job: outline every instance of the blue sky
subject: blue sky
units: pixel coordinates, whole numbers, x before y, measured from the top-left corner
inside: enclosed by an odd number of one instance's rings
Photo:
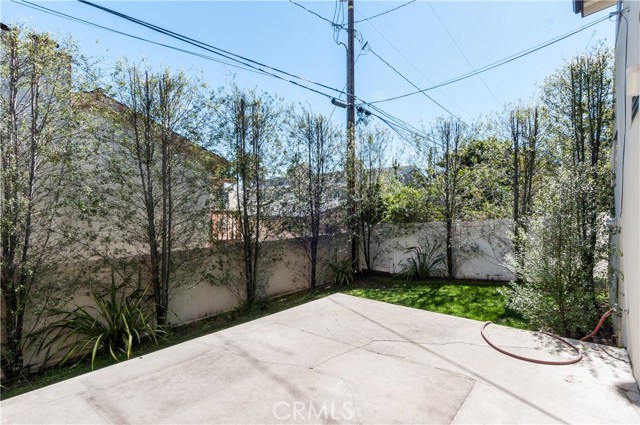
[[[361,40],[420,88],[449,79],[543,42],[607,15],[612,8],[586,18],[573,14],[571,1],[425,1],[419,0],[397,10],[357,25]],[[338,89],[343,89],[345,82],[345,48],[334,41],[334,32],[330,24],[285,0],[277,1],[129,1],[99,2],[105,6],[233,52]],[[40,12],[7,0],[1,0],[0,17],[4,23],[22,21],[39,30],[71,35],[79,44],[83,53],[103,60],[101,65],[107,72],[118,57],[125,55],[135,62],[145,57],[155,66],[181,67],[202,76],[213,86],[223,86],[233,75],[241,87],[262,89],[293,103],[309,103],[314,110],[329,115],[334,109],[327,98],[282,81],[162,48]],[[609,45],[613,43],[615,24],[607,20],[531,55],[475,77],[429,92],[433,98],[454,114],[469,122],[502,110],[505,103],[534,98],[540,83],[566,60],[600,40]],[[416,90],[370,52],[363,51],[356,64],[356,95],[367,101],[378,100]],[[106,13],[74,1],[46,1],[38,4],[121,31],[192,50],[197,49]],[[416,126],[448,114],[424,96],[416,95],[378,105],[386,111]],[[407,3],[356,0],[356,21]],[[343,5],[340,1],[298,1],[330,21]],[[344,123],[345,110],[337,109],[332,118],[338,123]],[[346,41],[346,31],[341,31],[339,40]]]

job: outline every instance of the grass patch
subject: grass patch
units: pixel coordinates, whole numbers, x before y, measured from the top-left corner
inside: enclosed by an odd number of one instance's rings
[[[437,280],[409,282],[400,282],[389,279],[376,278],[375,282],[366,287],[348,289],[343,292],[347,294],[409,307],[481,321],[491,321],[497,324],[519,328],[527,329],[527,325],[524,319],[516,312],[506,307],[506,298],[500,290],[506,285],[496,282],[437,281]]]
[[[156,345],[149,342],[140,346],[133,357],[140,357],[155,351],[272,314],[339,292],[355,296],[466,318],[484,321],[488,320],[501,325],[527,329],[526,322],[515,312],[505,307],[506,299],[499,289],[506,286],[498,282],[464,281],[427,281],[405,282],[386,277],[374,277],[362,277],[349,287],[325,287],[312,292],[302,292],[280,297],[257,304],[250,309],[239,309],[224,313],[173,329]],[[13,382],[2,382],[0,399],[5,399],[74,377],[91,371],[91,363],[88,359],[73,366],[55,366],[37,373],[28,374]],[[96,357],[95,366],[96,370],[116,363],[109,355]]]

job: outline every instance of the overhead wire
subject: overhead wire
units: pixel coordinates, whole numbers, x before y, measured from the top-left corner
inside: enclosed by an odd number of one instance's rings
[[[414,69],[430,84],[434,84],[432,80],[418,67],[383,34],[373,23],[367,21],[367,23],[373,30],[377,32],[380,37],[390,46]],[[468,114],[463,107],[454,101],[451,97],[447,95],[444,91],[440,90],[441,94],[461,111],[468,115]],[[361,16],[363,16],[359,10],[355,11]]]
[[[344,28],[344,20],[338,25],[337,20],[340,16],[339,12],[343,11],[341,7],[339,11],[337,7],[334,10],[333,21],[308,8],[302,4],[297,2],[293,0],[289,0],[289,2],[297,6],[307,12],[332,25],[340,28],[340,29]],[[387,14],[416,2],[418,0],[412,0],[393,8],[369,17],[359,20],[354,21],[354,25],[355,24],[371,20],[376,18]],[[335,5],[337,6],[337,3],[343,3],[337,0]]]
[[[431,1],[427,1],[427,3],[434,15],[441,25],[459,52],[471,68],[475,72],[475,68],[470,60],[449,30],[447,26],[441,18],[432,4]],[[478,75],[478,77],[481,82],[490,94],[499,105],[500,102],[495,94],[488,85],[481,75]]]
[[[297,2],[293,0],[289,0],[289,2],[297,6],[307,12],[332,25],[333,26],[340,26],[335,22],[326,18],[318,13],[308,8],[302,4]],[[334,20],[335,18],[335,11],[334,13]]]
[[[514,54],[484,66],[476,69],[475,71],[469,72],[429,87],[405,94],[369,102],[373,104],[396,100],[443,87],[474,76],[506,64],[540,50],[565,39],[602,22],[609,19],[609,16],[605,16],[571,31],[563,34],[547,41]]]
[[[412,0],[393,8],[388,10],[366,18],[359,20],[354,21],[355,24],[371,20],[376,18],[387,14],[414,3],[417,0]]]
[[[396,68],[378,54],[373,49],[369,48],[369,51],[398,75],[410,84],[415,88],[419,90],[418,86],[410,80]],[[426,93],[423,92],[422,94],[439,107],[453,117],[464,124],[464,121],[440,103]]]
[[[295,81],[288,79],[250,64],[246,64],[232,57],[228,59],[233,62],[228,62],[206,55],[159,42],[107,27],[48,8],[25,0],[11,0],[14,2],[23,6],[31,8],[38,11],[69,20],[105,30],[116,34],[163,47],[205,59],[231,66],[244,70],[279,79],[316,93],[331,99],[335,97]],[[365,105],[376,111],[371,113],[387,125],[395,132],[401,136],[406,140],[407,134],[414,134],[423,135],[421,131],[402,120],[359,98],[356,98],[362,103],[359,105]],[[185,40],[177,37],[173,37],[199,48],[209,51],[206,45],[204,47],[195,40]],[[325,86],[336,92],[343,93],[345,89],[341,90]],[[159,26],[157,32],[164,33]],[[295,75],[286,72],[282,71],[286,75]],[[363,55],[363,48],[358,56]],[[79,1],[85,3],[91,3],[80,0]],[[216,55],[223,56],[214,51]],[[247,58],[249,62],[255,62]],[[245,65],[241,67],[238,63]],[[313,83],[324,86],[320,83]]]
[[[39,11],[43,13],[62,18],[74,22],[83,24],[97,28],[130,38],[173,50],[191,55],[222,64],[262,75],[269,75],[261,71],[244,67],[235,63],[229,62],[207,55],[178,47],[155,41],[111,28],[89,21],[66,14],[26,0],[19,1],[17,0],[10,0],[19,5]]]
[[[145,27],[162,34],[179,40],[233,61],[239,62],[246,66],[259,69],[263,72],[268,73],[277,78],[299,85],[296,81],[290,80],[258,67],[266,68],[270,70],[323,88],[331,91],[340,92],[336,88],[293,74],[283,70],[240,55],[192,38],[131,16],[91,2],[86,0],[76,0],[79,2]],[[316,90],[317,93],[330,97],[331,96]]]
[[[341,29],[344,25],[328,19],[316,12],[307,8],[303,5],[293,0],[289,0],[289,2],[301,8],[307,12],[320,19],[331,24],[333,28]],[[415,88],[419,90],[419,87],[411,81],[396,68],[369,47],[368,51],[370,51],[387,66],[409,83]],[[427,98],[447,113],[461,122],[465,122],[463,120],[429,95],[425,94]],[[394,8],[362,20],[356,21],[353,23],[363,22],[391,12],[415,2],[415,0],[413,0]],[[359,31],[356,31],[356,37],[362,46],[358,57],[364,52],[369,42],[365,41],[362,35]],[[334,19],[336,19],[337,6],[334,10]],[[337,44],[338,42],[337,37],[333,37]],[[332,112],[332,116],[335,109],[335,107]]]

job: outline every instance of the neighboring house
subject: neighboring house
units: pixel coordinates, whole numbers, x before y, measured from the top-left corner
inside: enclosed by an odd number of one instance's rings
[[[613,272],[611,279],[611,301],[618,314],[614,315],[615,330],[619,343],[627,348],[632,364],[636,380],[640,381],[640,166],[640,114],[639,110],[640,82],[640,0],[627,0],[617,2],[617,9],[608,11],[617,16],[615,54],[615,123],[612,154],[612,164],[615,199],[615,216],[609,222],[612,232],[612,252],[611,261]],[[574,13],[581,13],[583,17],[616,4],[614,1],[585,1],[573,0]]]
[[[273,178],[265,181],[263,186],[265,202],[263,209],[263,216],[282,221],[283,233],[280,237],[293,237],[286,229],[295,221],[303,219],[307,214],[307,206],[301,204],[301,197],[295,193],[296,187],[300,185],[293,181],[294,177],[289,176]],[[325,185],[322,204],[320,208],[324,223],[320,233],[329,233],[340,231],[340,225],[346,221],[343,207],[346,207],[346,180],[343,172],[331,172],[324,175]],[[238,189],[236,184],[226,182],[224,188],[225,209],[221,208],[213,214],[219,224],[218,239],[237,239],[241,237],[237,229],[238,225],[237,217],[238,207]],[[419,175],[425,178],[415,166],[396,166],[384,168],[378,173],[382,182],[397,181],[404,185],[414,184]]]
[[[219,192],[224,183],[219,169],[229,167],[228,161],[169,129],[171,141],[176,150],[174,155],[178,155],[183,159],[172,164],[172,190],[176,193],[182,191],[190,193],[188,197],[180,197],[180,203],[189,202],[188,205],[174,205],[173,208],[177,216],[173,218],[178,222],[180,213],[189,214],[191,210],[200,209],[206,214],[207,209],[211,215],[213,229],[216,225],[216,217],[213,213],[217,207],[213,195]],[[75,105],[89,115],[93,123],[87,138],[94,138],[98,145],[83,167],[97,173],[106,168],[107,160],[115,158],[119,161],[128,161],[131,147],[125,149],[123,139],[132,137],[126,123],[115,123],[122,120],[121,116],[132,112],[128,107],[98,89],[90,92],[77,93],[75,97]],[[132,177],[131,188],[140,185],[136,162],[132,159],[130,164],[120,164],[121,169]],[[209,245],[210,236],[205,229],[198,238],[190,241],[188,246],[174,246],[174,249],[185,249]],[[141,247],[123,246],[119,251],[132,253],[141,251]],[[167,129],[162,129],[161,125],[153,123],[151,130],[152,134],[159,134]],[[161,181],[155,181],[158,188]],[[148,248],[144,246],[142,253]],[[109,232],[109,226],[104,228]]]

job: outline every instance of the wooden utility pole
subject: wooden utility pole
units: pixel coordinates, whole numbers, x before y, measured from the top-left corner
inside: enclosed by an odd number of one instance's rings
[[[355,141],[356,135],[355,110],[354,48],[354,40],[355,36],[354,23],[354,0],[347,0],[348,18],[348,27],[347,32],[348,36],[347,57],[347,156],[346,164],[347,178],[348,214],[348,222],[351,246],[351,259],[354,272],[359,272],[359,249],[358,226],[356,214],[355,189],[356,167]]]

